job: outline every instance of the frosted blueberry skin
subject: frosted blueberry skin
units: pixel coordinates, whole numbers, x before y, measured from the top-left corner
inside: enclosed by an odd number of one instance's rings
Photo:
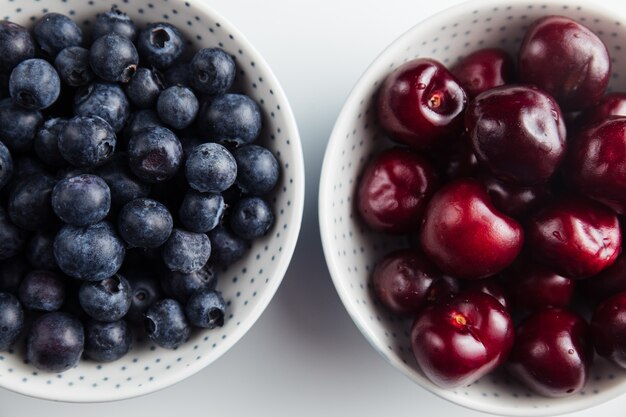
[[[201,131],[206,133],[216,141],[222,144],[235,147],[254,142],[258,137],[260,133],[262,125],[261,112],[256,102],[247,96],[239,94],[223,94],[207,100],[201,108],[198,114],[198,126]]]
[[[159,118],[155,110],[149,109],[141,109],[131,114],[125,127],[122,132],[122,137],[124,140],[124,149],[129,141],[131,138],[142,130],[149,127],[164,127],[163,123]]]
[[[14,295],[4,292],[0,292],[0,351],[8,350],[10,347],[16,343],[22,333],[24,325],[24,313],[21,305]]]
[[[72,46],[62,50],[56,57],[54,61],[54,65],[61,80],[66,84],[72,87],[79,87],[90,83],[94,79],[95,75],[91,68],[89,61],[89,50],[79,46]]]
[[[167,128],[159,127],[150,127],[140,131],[131,138],[128,144],[129,167],[136,176],[145,181],[151,183],[162,182],[171,178],[177,173],[182,161],[182,145],[174,133]]]
[[[65,160],[76,167],[91,167],[101,165],[105,163],[113,156],[117,143],[115,133],[109,124],[103,119],[97,116],[76,116],[68,121],[64,127],[59,137],[58,145],[59,151]]]
[[[53,118],[48,120],[47,120],[39,130],[34,140],[34,149],[37,156],[42,162],[48,166],[56,168],[62,167],[67,165],[67,161],[62,156],[58,148],[58,143],[60,135],[68,121],[60,118]]]
[[[171,24],[163,22],[149,24],[144,30],[139,33],[137,41],[137,49],[142,60],[160,70],[165,70],[174,64],[182,55],[185,49],[185,41],[181,32]]]
[[[176,271],[184,273],[190,273],[198,270],[205,266],[211,254],[211,243],[208,236],[203,233],[195,233],[175,228],[172,232],[169,238],[162,248],[162,257],[165,264],[170,271]]]
[[[34,110],[40,110],[50,107],[59,97],[61,90],[61,81],[57,72],[53,66],[43,59],[34,58],[22,62],[14,68],[9,79],[9,89],[11,97],[17,104],[24,108]]]
[[[234,82],[236,73],[236,65],[234,59],[221,48],[204,48],[197,51],[189,64],[190,68],[193,87],[198,91],[202,93],[212,95],[223,94],[231,88]]]
[[[44,314],[35,320],[27,336],[26,349],[26,358],[33,365],[42,371],[59,373],[67,370],[78,364],[84,348],[84,331],[82,323],[77,318],[70,314],[62,312],[53,312]]]
[[[196,146],[190,153],[185,164],[185,174],[190,187],[200,192],[217,193],[224,191],[233,185],[237,177],[237,166],[234,156],[223,146],[216,143],[207,143]]]
[[[258,197],[249,197],[239,200],[230,213],[230,225],[233,232],[244,239],[254,239],[265,235],[274,222],[274,216],[271,208],[266,201]]]
[[[148,308],[154,303],[162,298],[162,290],[160,284],[155,274],[148,272],[140,266],[141,269],[133,268],[124,271],[131,287],[131,305],[125,317],[125,319],[134,324],[143,324],[144,315]]]
[[[189,339],[191,332],[191,326],[180,303],[172,299],[165,299],[155,303],[147,310],[144,323],[145,330],[151,340],[161,347],[169,349],[173,349],[181,345]]]
[[[230,265],[242,258],[248,247],[247,241],[239,237],[226,227],[222,225],[221,224],[208,233],[212,244],[212,255],[211,259],[217,264],[224,266]]]
[[[237,164],[237,184],[243,192],[254,195],[264,195],[271,191],[277,184],[280,174],[280,169],[279,164],[272,152],[265,148],[257,145],[247,145],[234,150],[233,155]]]
[[[0,72],[9,73],[16,65],[25,60],[33,58],[35,54],[34,42],[28,30],[22,26],[13,22],[5,20],[0,22]]]
[[[23,153],[32,149],[33,140],[44,120],[41,111],[23,108],[13,102],[9,97],[0,101],[0,137],[5,145],[14,153]]]
[[[185,228],[193,232],[202,233],[208,232],[216,227],[222,219],[226,210],[226,205],[221,194],[211,193],[201,193],[190,191],[184,197],[179,210],[179,219]]]
[[[128,281],[121,274],[116,274],[101,281],[93,282],[84,282],[79,289],[79,301],[82,308],[89,316],[99,321],[108,322],[116,321],[124,317],[130,308],[132,300],[131,287]]]
[[[27,274],[22,281],[19,288],[19,299],[25,308],[32,310],[50,312],[59,310],[64,303],[66,294],[65,283],[65,279],[57,273],[43,270],[34,270]]]
[[[222,327],[224,323],[226,304],[220,293],[216,291],[207,289],[199,291],[192,295],[185,307],[186,314],[192,324],[198,327],[212,329],[218,327]]]
[[[53,57],[64,48],[72,46],[80,46],[83,40],[82,31],[74,21],[67,16],[57,13],[47,13],[36,22],[33,30],[35,39],[43,51],[47,53],[49,56]]]
[[[186,87],[178,86],[172,86],[161,92],[157,101],[157,112],[161,120],[167,125],[179,130],[190,126],[194,121],[199,109],[199,102],[192,90]]]
[[[97,176],[89,174],[84,174],[59,181],[55,186],[52,193],[52,204],[55,214],[66,223],[78,226],[84,226],[97,223],[105,218],[109,212],[111,204],[111,197],[110,190],[106,182],[101,178]]]
[[[132,333],[130,327],[124,319],[112,322],[102,322],[92,319],[87,322],[85,326],[85,348],[84,352],[87,357],[99,362],[111,362],[121,358],[130,350],[132,343]]]
[[[98,116],[105,120],[116,133],[121,131],[130,115],[130,104],[122,88],[117,84],[111,83],[95,82],[77,90],[74,100],[74,112],[76,116]]]
[[[137,107],[143,109],[148,109],[153,108],[156,104],[160,94],[164,87],[163,83],[158,72],[146,68],[140,67],[130,79],[125,87],[126,94],[130,102]]]
[[[169,237],[172,231],[173,225],[173,219],[170,213],[166,207],[158,201],[146,198],[138,198],[127,203],[120,211],[117,218],[118,229],[121,236],[131,247],[152,248],[156,248],[162,245]]]
[[[115,33],[125,37],[134,42],[137,36],[137,27],[131,18],[125,13],[114,6],[110,9],[112,10],[97,15],[96,20],[92,27],[92,38],[97,39],[102,36],[109,33]]]
[[[12,177],[14,169],[13,159],[10,152],[6,146],[0,141],[0,189],[4,187],[9,181]]]
[[[197,292],[203,290],[215,290],[217,282],[217,274],[214,267],[209,263],[202,268],[196,271],[187,274],[179,272],[169,271],[165,273],[161,276],[161,285],[166,296],[175,299],[183,304],[187,303],[190,297]]]
[[[51,196],[52,190],[56,182],[54,179],[46,175],[31,175],[18,182],[9,194],[8,213],[13,223],[24,230],[35,231],[46,229],[52,225],[55,218],[51,203]]]
[[[139,60],[139,55],[134,45],[130,39],[115,33],[108,33],[96,39],[91,46],[90,51],[90,64],[95,74],[102,79],[109,82],[116,82],[127,83],[135,73]]]

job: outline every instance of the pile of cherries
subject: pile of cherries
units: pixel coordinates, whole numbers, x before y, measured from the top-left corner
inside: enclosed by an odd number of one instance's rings
[[[403,145],[382,151],[367,166],[358,187],[357,207],[363,220],[374,230],[394,234],[409,234],[411,247],[390,253],[378,262],[371,281],[377,299],[393,313],[415,318],[410,335],[414,356],[425,375],[439,386],[449,388],[467,385],[504,364],[508,372],[539,394],[556,398],[581,391],[587,380],[595,352],[626,369],[626,256],[622,254],[621,216],[626,212],[626,93],[606,94],[612,66],[606,46],[590,29],[566,17],[548,16],[535,21],[526,32],[516,62],[502,49],[483,49],[470,54],[449,70],[435,60],[422,58],[408,62],[389,75],[378,93],[377,110],[380,125],[391,139]]]

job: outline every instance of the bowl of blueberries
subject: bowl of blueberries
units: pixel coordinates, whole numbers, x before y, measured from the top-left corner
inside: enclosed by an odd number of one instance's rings
[[[340,113],[326,150],[319,191],[320,226],[325,255],[335,287],[353,321],[382,357],[413,381],[439,396],[466,407],[499,415],[552,415],[580,410],[609,400],[626,392],[626,264],[623,250],[622,217],[626,208],[624,181],[626,170],[626,65],[621,54],[626,18],[620,11],[585,2],[489,1],[466,2],[421,22],[385,49],[359,80]]]
[[[266,62],[240,32],[201,0],[160,2],[125,0],[121,9],[116,2],[81,2],[70,0],[52,4],[29,0],[16,3],[5,1],[0,31],[0,386],[23,394],[46,399],[81,402],[114,400],[141,395],[169,386],[204,368],[228,350],[247,332],[269,303],[287,270],[299,233],[304,197],[304,169],[298,130],[286,96]]]

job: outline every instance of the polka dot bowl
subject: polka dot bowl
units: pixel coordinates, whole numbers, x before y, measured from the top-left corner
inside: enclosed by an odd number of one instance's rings
[[[279,183],[269,199],[273,206],[276,222],[266,237],[256,240],[243,259],[219,274],[218,287],[228,304],[224,327],[212,330],[194,331],[190,340],[175,350],[162,349],[145,340],[136,340],[131,351],[117,362],[101,364],[82,359],[77,367],[60,374],[41,373],[23,361],[24,356],[21,345],[13,351],[0,352],[0,386],[30,396],[61,401],[88,402],[116,400],[137,396],[167,387],[197,372],[217,359],[242,338],[263,312],[279,286],[291,259],[299,233],[304,201],[304,166],[298,130],[286,96],[268,65],[245,37],[230,23],[210,8],[205,0],[178,1],[174,0],[2,0],[0,16],[31,28],[37,18],[50,11],[66,14],[81,24],[87,34],[96,14],[106,11],[114,4],[130,15],[140,27],[149,22],[168,21],[181,29],[189,42],[189,50],[218,45],[234,56],[238,65],[236,90],[251,96],[259,104],[263,114],[263,128],[260,143],[273,151],[283,169]]]
[[[355,192],[364,166],[377,151],[390,145],[378,127],[373,105],[380,83],[398,66],[416,57],[432,57],[449,66],[453,65],[469,52],[485,47],[501,47],[515,55],[527,26],[538,17],[553,14],[569,16],[587,25],[601,37],[608,47],[613,59],[613,71],[610,88],[614,90],[626,91],[626,59],[621,49],[626,38],[626,15],[617,10],[586,2],[476,0],[454,7],[423,21],[395,41],[377,57],[352,90],[337,120],[326,150],[319,189],[319,221],[326,260],[337,291],[347,311],[364,336],[385,360],[415,382],[439,396],[466,407],[499,415],[516,415],[520,416],[551,415],[583,409],[606,401],[626,392],[626,373],[596,358],[588,383],[580,393],[563,399],[550,399],[538,396],[516,382],[502,371],[490,374],[469,386],[451,390],[442,389],[428,380],[420,370],[412,354],[409,333],[411,321],[398,319],[385,311],[374,299],[369,282],[373,266],[380,258],[393,249],[408,245],[405,239],[386,236],[370,231],[360,220],[354,206]]]

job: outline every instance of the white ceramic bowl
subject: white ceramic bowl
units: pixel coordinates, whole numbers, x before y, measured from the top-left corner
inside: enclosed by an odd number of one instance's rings
[[[452,8],[422,21],[394,42],[377,57],[358,82],[349,96],[337,120],[326,151],[319,190],[319,219],[325,256],[336,289],[352,319],[372,346],[392,365],[421,386],[446,399],[467,407],[499,415],[527,416],[556,414],[575,411],[601,403],[626,392],[626,373],[596,358],[589,380],[583,391],[572,397],[555,400],[537,396],[502,373],[489,375],[472,385],[454,390],[442,389],[430,382],[420,370],[412,355],[409,337],[410,321],[395,319],[375,302],[369,285],[370,273],[377,260],[393,248],[406,245],[404,238],[393,238],[372,232],[360,221],[353,204],[358,181],[365,164],[377,150],[390,146],[378,129],[373,104],[378,87],[388,74],[404,62],[419,57],[432,57],[449,66],[453,65],[464,55],[483,47],[502,47],[515,56],[526,27],[538,17],[553,14],[565,15],[580,21],[596,32],[607,45],[613,60],[612,89],[626,91],[626,61],[622,49],[626,41],[626,11],[618,6],[611,8],[583,1],[476,0]]]
[[[115,4],[132,17],[140,26],[148,22],[167,21],[179,27],[195,49],[211,46],[220,46],[235,57],[238,65],[237,88],[257,101],[262,109],[264,126],[260,143],[272,150],[277,157],[282,168],[280,181],[270,198],[276,218],[275,226],[266,237],[256,241],[244,258],[219,275],[218,285],[228,304],[226,320],[222,328],[205,331],[194,331],[190,340],[175,350],[161,349],[146,341],[136,343],[131,351],[120,360],[106,364],[98,364],[92,361],[81,361],[77,367],[61,374],[38,372],[34,367],[23,363],[23,352],[19,349],[13,352],[0,352],[0,386],[23,394],[46,399],[80,402],[116,400],[145,394],[171,385],[197,372],[221,356],[241,338],[261,315],[279,286],[291,259],[299,233],[302,218],[304,195],[304,166],[298,130],[286,96],[268,65],[251,44],[235,27],[208,6],[206,0],[61,0],[1,0],[0,5],[0,16],[31,28],[34,21],[45,13],[53,11],[66,14],[79,23],[87,33],[96,13],[107,11]]]

